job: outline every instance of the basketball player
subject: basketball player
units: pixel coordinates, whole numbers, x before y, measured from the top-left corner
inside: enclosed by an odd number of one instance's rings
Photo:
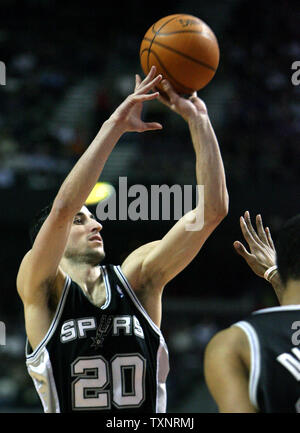
[[[227,214],[228,198],[224,170],[218,144],[204,104],[195,94],[187,100],[175,93],[168,82],[162,81],[163,89],[167,96],[159,99],[184,118],[188,124],[196,157],[196,170],[197,184],[205,186],[204,214],[205,220],[202,229],[186,231],[186,224],[194,222],[202,211],[199,205],[180,219],[162,239],[151,242],[137,249],[119,266],[100,266],[105,255],[103,239],[101,233],[102,226],[84,205],[92,189],[98,180],[104,165],[119,138],[126,132],[141,132],[162,129],[158,122],[145,123],[141,117],[143,103],[160,97],[155,87],[163,80],[153,67],[144,80],[137,75],[135,89],[104,123],[96,137],[75,165],[61,186],[51,206],[43,212],[32,231],[34,242],[32,248],[23,258],[17,277],[17,288],[24,305],[25,323],[27,336],[26,353],[27,367],[46,412],[98,411],[105,412],[166,412],[166,380],[169,368],[167,347],[160,330],[162,293],[165,285],[187,266],[197,254],[206,240]]]
[[[240,242],[235,242],[235,247],[259,276],[263,275],[269,281],[275,280],[274,286],[281,305],[255,311],[249,316],[215,335],[208,344],[205,353],[204,371],[207,384],[210,391],[217,404],[220,412],[267,413],[293,413],[300,412],[300,389],[299,385],[300,375],[300,216],[299,215],[287,221],[279,232],[275,243],[276,247],[276,260],[274,246],[269,229],[264,230],[260,214],[256,218],[257,232],[253,229],[248,211],[241,219],[241,225],[243,233],[250,246],[250,254]]]

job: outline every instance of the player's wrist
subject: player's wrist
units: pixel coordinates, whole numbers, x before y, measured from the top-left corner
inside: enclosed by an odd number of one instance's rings
[[[278,271],[278,269],[276,265],[274,265],[270,267],[264,272],[264,278],[269,282],[271,282],[271,280],[275,275]]]
[[[115,133],[120,136],[127,132],[126,122],[124,120],[113,114],[104,122],[103,126],[110,129]]]

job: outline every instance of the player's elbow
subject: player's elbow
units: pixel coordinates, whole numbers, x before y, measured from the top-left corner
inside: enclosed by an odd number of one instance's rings
[[[57,220],[63,220],[73,218],[76,213],[76,211],[74,211],[74,207],[70,206],[70,203],[66,201],[62,200],[55,200],[52,207],[51,212],[52,216],[53,214]]]
[[[218,214],[219,218],[223,219],[228,215],[229,207],[229,195],[226,187],[224,186],[222,189],[217,201],[218,205]]]
[[[228,215],[229,209],[229,196],[227,192],[225,197],[222,201],[222,203],[218,213],[218,216],[220,220],[220,222]]]
[[[228,201],[225,201],[221,203],[218,203],[218,205],[211,208],[206,212],[205,213],[205,221],[208,225],[213,226],[217,226],[225,219],[228,214],[229,210]]]
[[[229,196],[227,190],[219,197],[219,198],[213,206],[212,204],[211,210],[209,214],[211,220],[216,223],[218,224],[228,215],[229,209]]]

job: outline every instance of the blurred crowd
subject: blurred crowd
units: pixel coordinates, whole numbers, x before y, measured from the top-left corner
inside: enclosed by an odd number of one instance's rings
[[[62,29],[49,37],[37,37],[45,24],[41,19],[38,27],[36,16],[32,15],[35,31],[27,34],[26,44],[22,44],[22,34],[15,33],[13,38],[8,29],[2,29],[1,43],[6,49],[7,85],[1,87],[0,125],[0,152],[1,158],[0,183],[1,187],[11,187],[16,181],[17,175],[37,171],[57,174],[60,179],[87,147],[91,139],[119,102],[132,90],[134,73],[141,72],[137,53],[139,48],[141,34],[116,34],[107,49],[100,43],[89,44],[94,34],[84,43],[80,34],[73,30],[72,46],[65,47],[70,43],[71,35],[67,35],[64,47],[59,46]],[[251,169],[251,181],[271,183],[281,181],[295,182],[298,176],[297,163],[299,152],[297,142],[300,133],[299,118],[300,112],[299,103],[300,87],[291,84],[291,64],[300,57],[298,14],[292,1],[284,0],[275,4],[270,0],[265,0],[254,8],[250,2],[236,1],[225,28],[218,34],[221,52],[220,70],[208,90],[201,92],[207,99],[212,115],[219,110],[223,112],[222,121],[218,123],[218,134],[225,162],[229,168],[230,182],[237,184],[246,180]],[[178,168],[185,170],[180,164],[182,152],[190,153],[182,143],[187,140],[185,127],[164,109],[154,104],[148,109],[148,115],[157,117],[168,126],[167,138],[147,135],[139,151],[144,152],[143,164],[139,155],[133,163],[133,177],[153,180],[153,172],[159,173],[161,167],[170,183],[178,178]],[[162,158],[158,162],[152,146],[162,147]],[[127,53],[120,59],[121,52]],[[190,172],[189,163],[186,172]]]
[[[136,72],[141,72],[137,55],[141,38],[148,27],[146,16],[139,23],[141,32],[137,34],[133,31],[120,32],[123,14],[108,24],[108,11],[99,26],[99,16],[83,11],[90,23],[89,30],[80,31],[80,9],[73,9],[73,26],[69,24],[64,28],[66,10],[61,4],[61,14],[55,25],[47,14],[47,5],[40,17],[32,13],[25,22],[21,13],[15,16],[7,1],[7,25],[0,29],[1,60],[5,61],[7,70],[7,84],[0,87],[0,193],[13,188],[32,190],[56,189],[77,160],[87,147],[103,122],[133,87],[133,77]],[[240,212],[239,204],[247,203],[246,197],[261,197],[258,207],[263,203],[275,229],[286,216],[284,198],[291,206],[293,193],[299,183],[300,137],[300,86],[293,85],[291,64],[300,58],[300,8],[295,1],[283,0],[276,2],[264,0],[253,7],[253,2],[235,0],[222,28],[212,25],[218,37],[221,51],[221,63],[213,82],[199,94],[207,103],[220,144],[225,167],[233,212]],[[127,172],[132,182],[144,183],[191,184],[194,180],[194,159],[190,147],[181,144],[189,140],[186,126],[159,104],[153,103],[145,110],[145,116],[165,123],[165,135],[156,134],[134,135],[135,152],[129,153],[130,141],[127,136],[121,144],[122,157],[107,175],[113,183],[120,174],[118,167]],[[219,329],[236,316],[216,321],[212,315],[202,318],[192,316],[179,330],[166,325],[175,376],[170,377],[170,410],[181,410],[180,404],[203,379],[202,370],[203,350],[209,339]],[[0,408],[21,407],[36,410],[40,408],[29,378],[24,375],[24,333],[18,332],[18,323],[7,338],[7,349],[0,346],[1,365],[0,380]],[[233,222],[228,222],[228,235],[223,233],[220,238],[230,243],[238,228],[232,229]],[[235,295],[240,289],[234,279],[240,273],[236,270],[228,284]],[[179,278],[174,285],[174,295],[181,296],[183,280]],[[193,296],[191,283],[185,287],[185,294]],[[261,294],[255,305],[261,306],[266,299]],[[222,288],[225,272],[223,268],[219,277]],[[169,317],[176,324],[176,313],[172,312]],[[211,288],[211,295],[218,295],[218,289]],[[32,8],[37,4],[33,1],[28,1]],[[224,269],[228,262],[224,253]],[[246,291],[250,285],[243,284]]]

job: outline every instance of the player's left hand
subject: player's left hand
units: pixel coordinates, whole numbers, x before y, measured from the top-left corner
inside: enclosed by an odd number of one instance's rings
[[[240,226],[244,237],[249,246],[250,252],[248,252],[244,245],[240,241],[235,241],[233,245],[237,253],[242,256],[256,275],[263,277],[266,270],[276,264],[276,252],[269,228],[264,228],[261,215],[256,215],[256,225],[257,231],[253,228],[249,212],[247,210],[244,215],[240,217]]]
[[[188,98],[183,97],[178,94],[173,88],[169,81],[164,78],[161,82],[161,86],[165,94],[159,93],[158,100],[175,112],[180,115],[188,122],[194,119],[199,117],[199,115],[207,115],[207,109],[205,103],[197,96],[197,92],[195,92]]]

